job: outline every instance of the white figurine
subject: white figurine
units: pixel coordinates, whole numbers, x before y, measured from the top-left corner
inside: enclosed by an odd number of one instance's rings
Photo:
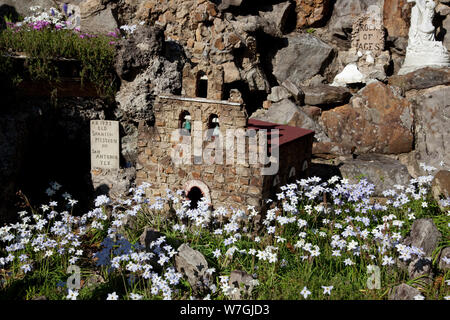
[[[415,71],[415,70],[426,67],[450,67],[450,57],[447,48],[439,41],[435,41],[435,28],[432,23],[435,12],[436,5],[434,0],[406,0],[409,2],[415,2],[415,6],[412,8],[411,15],[411,24],[408,35],[409,37],[405,60],[398,74],[400,75]]]

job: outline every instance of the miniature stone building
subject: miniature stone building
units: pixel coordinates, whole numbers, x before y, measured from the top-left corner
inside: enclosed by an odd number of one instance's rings
[[[245,209],[249,204],[260,210],[264,210],[265,199],[275,196],[279,186],[306,175],[306,171],[310,164],[314,131],[248,119],[245,105],[237,90],[231,90],[229,100],[223,100],[223,70],[214,68],[208,72],[197,67],[192,69],[186,66],[183,73],[183,87],[182,96],[158,96],[154,105],[155,126],[150,126],[140,122],[138,143],[137,185],[147,181],[152,186],[147,189],[148,196],[164,196],[167,189],[184,191],[186,197],[191,200],[191,207],[195,207],[198,200],[204,196],[214,209],[221,206]],[[270,129],[278,129],[279,169],[274,175],[262,175],[261,169],[269,165],[258,162],[249,161],[262,148],[267,147],[269,154],[275,146],[274,138],[270,136]],[[173,153],[180,138],[192,143],[199,131],[201,134],[200,139],[203,153],[197,154],[195,150],[189,154],[187,163],[174,163]],[[232,153],[226,154],[228,145],[225,141],[226,132],[233,130],[245,141],[244,150],[239,145],[235,146]],[[258,146],[249,143],[249,132],[267,134],[268,141],[267,145]],[[219,141],[224,144],[223,162],[213,161],[217,151],[209,147]],[[204,151],[210,148],[209,163]],[[226,161],[228,155],[234,160],[233,165]],[[180,132],[180,136],[173,140],[173,132]]]

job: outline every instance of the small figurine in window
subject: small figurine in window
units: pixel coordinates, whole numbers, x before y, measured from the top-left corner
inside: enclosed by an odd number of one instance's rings
[[[191,116],[188,114],[184,116],[184,120],[181,127],[183,131],[186,135],[190,135],[191,131]]]

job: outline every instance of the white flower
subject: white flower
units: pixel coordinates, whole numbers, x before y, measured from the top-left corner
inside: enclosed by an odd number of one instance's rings
[[[132,293],[130,293],[130,298],[133,300],[140,300],[144,297],[143,296],[138,294]]]
[[[215,249],[217,250],[213,251],[213,255],[216,259],[217,258],[221,256],[221,252],[220,249]]]
[[[393,265],[394,263],[394,259],[391,257],[387,256],[383,256],[382,266],[383,265]]]
[[[71,291],[73,290],[69,289],[68,294],[66,298],[67,299],[73,300],[77,300],[77,297],[79,294],[77,290]]]
[[[331,290],[335,287],[331,286],[322,286],[322,287],[324,290],[323,294],[327,294],[329,295],[331,294]]]
[[[107,300],[118,300],[118,294],[117,296],[116,292],[115,292],[108,294],[106,301]]]
[[[414,295],[414,300],[425,300],[425,297],[423,295],[419,294],[415,296]]]
[[[352,262],[350,258],[346,258],[348,259],[344,260],[344,264],[347,265],[354,265],[355,263],[353,261]]]
[[[306,300],[308,296],[309,295],[312,293],[307,289],[306,285],[300,293],[302,296],[303,294],[303,296]]]

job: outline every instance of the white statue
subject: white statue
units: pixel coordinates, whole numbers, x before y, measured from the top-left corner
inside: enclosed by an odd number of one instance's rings
[[[424,67],[450,67],[450,57],[447,48],[440,42],[435,40],[435,28],[432,23],[435,12],[436,5],[434,0],[407,0],[407,2],[415,2],[415,6],[412,8],[411,15],[411,25],[409,31],[409,37],[405,60],[402,67],[398,73],[400,75],[408,73]]]

